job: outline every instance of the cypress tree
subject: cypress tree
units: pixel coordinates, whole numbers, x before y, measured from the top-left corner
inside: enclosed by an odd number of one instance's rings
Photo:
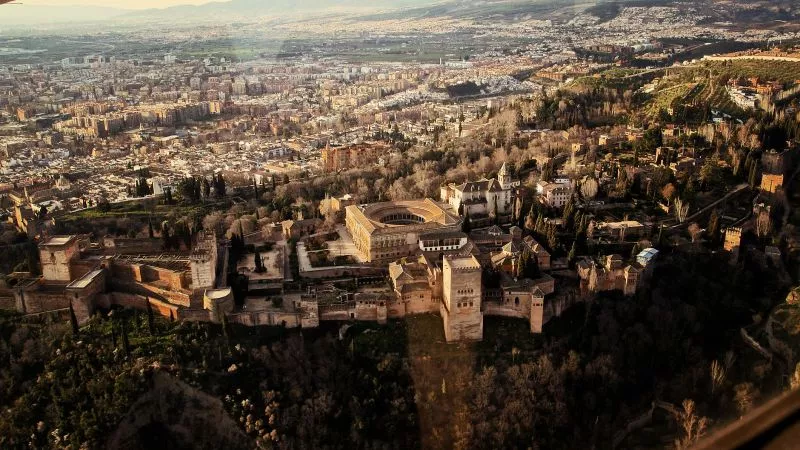
[[[748,180],[751,187],[751,188],[755,188],[756,186],[757,172],[758,168],[758,164],[757,163],[753,163],[750,171]]]
[[[261,273],[265,272],[265,270],[261,256],[260,254],[257,250],[255,253],[255,272],[257,273]]]
[[[151,336],[155,336],[155,330],[154,317],[152,307],[150,303],[149,298],[147,298],[146,303],[147,307],[147,311],[148,329]]]
[[[162,232],[163,246],[164,249],[170,249],[172,246],[171,238],[169,230],[168,225],[164,224],[162,228]]]
[[[569,266],[571,267],[575,265],[574,264],[576,259],[577,249],[577,240],[578,239],[574,240],[570,250],[567,257]]]
[[[719,217],[717,209],[714,209],[711,214],[707,228],[708,234],[713,245],[717,245],[719,241],[720,235],[720,228]]]
[[[130,345],[128,336],[127,323],[127,319],[123,319],[122,324],[122,338],[123,348],[127,358],[130,356]]]
[[[72,304],[71,300],[69,306],[70,319],[73,335],[76,336],[79,334],[79,327],[77,318],[72,305]]]
[[[467,210],[463,223],[462,221],[462,232],[467,233],[471,232],[472,223],[471,225],[471,220],[469,214]]]

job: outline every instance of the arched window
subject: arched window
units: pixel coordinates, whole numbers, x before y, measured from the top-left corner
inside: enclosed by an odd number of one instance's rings
[[[519,306],[519,301],[520,303],[519,297],[515,297],[515,305],[518,306]]]

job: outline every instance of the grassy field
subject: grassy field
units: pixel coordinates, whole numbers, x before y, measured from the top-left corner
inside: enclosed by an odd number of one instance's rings
[[[651,98],[645,103],[645,109],[648,115],[652,116],[656,116],[660,114],[662,110],[666,110],[678,105],[684,99],[697,87],[697,83],[684,83],[666,87],[655,91],[651,94]]]

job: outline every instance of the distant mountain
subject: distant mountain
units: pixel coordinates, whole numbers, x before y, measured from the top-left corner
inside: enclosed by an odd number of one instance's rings
[[[28,24],[49,24],[72,23],[108,20],[128,13],[128,10],[106,7],[92,7],[64,5],[44,6],[20,4],[18,5],[8,5],[0,6],[0,26],[16,26]]]
[[[265,15],[276,15],[320,13],[345,10],[363,10],[394,9],[423,6],[441,2],[428,0],[233,0],[224,2],[218,1],[196,6],[190,5],[178,6],[161,9],[130,12],[125,17],[132,18],[140,18],[158,17],[163,18],[168,15],[195,16],[231,15],[235,16],[250,17]]]
[[[0,26],[16,26],[38,24],[70,24],[117,19],[123,20],[152,19],[170,20],[176,17],[188,18],[253,17],[265,15],[285,15],[319,13],[340,10],[357,10],[372,11],[430,5],[438,2],[429,0],[243,0],[215,1],[200,5],[184,5],[165,8],[142,10],[133,10],[105,7],[69,5],[69,0],[52,0],[56,6],[10,5],[0,8]]]
[[[192,20],[232,21],[257,19],[262,17],[283,18],[290,20],[303,19],[335,14],[370,20],[431,18],[444,17],[455,19],[505,21],[527,20],[533,18],[551,18],[558,21],[569,21],[575,14],[585,11],[605,21],[613,18],[626,6],[666,6],[689,5],[700,8],[706,6],[719,12],[715,0],[692,0],[688,1],[668,0],[235,0],[219,1],[198,5],[187,5],[145,10],[129,10],[99,7],[71,6],[35,6],[23,5],[0,7],[0,26],[16,26],[28,24],[73,24],[96,21],[135,24],[139,21],[188,23]],[[723,13],[717,20],[745,21],[749,19],[761,21],[780,19],[788,21],[794,20],[798,9],[793,0],[752,1],[752,3],[767,4],[760,9],[749,8],[747,15],[733,14],[729,17]],[[732,11],[736,11],[738,2],[745,4],[751,0],[732,0],[727,3]],[[769,7],[772,2],[783,5],[778,14]],[[795,9],[795,17],[787,12]],[[66,3],[70,0],[52,0]]]

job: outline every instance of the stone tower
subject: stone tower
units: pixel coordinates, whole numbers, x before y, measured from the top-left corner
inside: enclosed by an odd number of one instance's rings
[[[42,270],[42,274],[45,281],[54,281],[67,282],[72,281],[70,264],[75,258],[79,256],[79,248],[76,236],[55,236],[39,246],[40,259]]]
[[[446,340],[450,342],[466,340],[481,340],[483,332],[483,316],[481,312],[482,286],[481,279],[482,267],[475,257],[470,255],[465,257],[457,256],[445,256],[443,260],[443,299],[440,309],[443,320]]]
[[[198,235],[197,244],[190,258],[190,263],[193,290],[214,288],[216,283],[217,252],[217,243],[216,236],[211,232],[202,232]]]
[[[498,181],[503,189],[506,190],[511,189],[512,185],[512,179],[506,163],[504,163],[501,168],[498,174]]]
[[[531,302],[530,323],[531,333],[541,333],[543,327],[544,301],[545,295],[538,286],[534,286],[532,293]]]
[[[624,294],[628,296],[635,294],[638,286],[640,274],[641,271],[638,268],[631,265],[629,265],[624,269],[625,283],[624,290]]]
[[[738,227],[729,227],[725,231],[724,249],[732,254],[732,259],[737,260],[741,243],[742,232],[742,228]]]

